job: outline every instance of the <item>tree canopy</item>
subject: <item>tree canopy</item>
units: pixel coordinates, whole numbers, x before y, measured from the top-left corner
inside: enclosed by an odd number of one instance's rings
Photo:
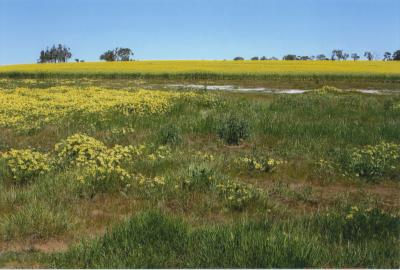
[[[120,48],[118,47],[113,50],[109,50],[100,55],[100,60],[111,61],[130,61],[132,56],[134,55],[133,51],[129,48]]]
[[[60,44],[58,46],[54,45],[50,48],[45,48],[47,49],[40,52],[40,56],[38,60],[38,63],[48,63],[67,62],[72,56],[72,54],[70,50],[67,46]]]

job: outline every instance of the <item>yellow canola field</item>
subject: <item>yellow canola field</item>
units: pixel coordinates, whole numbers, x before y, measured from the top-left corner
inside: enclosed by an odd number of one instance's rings
[[[50,123],[55,123],[66,117],[77,113],[81,116],[94,113],[104,118],[108,112],[120,113],[126,115],[133,115],[142,116],[146,114],[160,114],[168,111],[177,99],[195,97],[199,95],[192,92],[172,92],[152,90],[142,90],[132,91],[105,89],[95,87],[85,88],[73,88],[61,86],[44,89],[20,88],[13,90],[0,90],[0,127],[10,128],[22,131],[40,128],[44,125]]]
[[[193,60],[178,60],[152,61],[113,62],[95,62],[73,63],[41,64],[31,64],[0,66],[0,72],[28,72],[32,73],[39,72],[72,73],[149,73],[153,74],[168,73],[210,73],[233,74],[351,74],[400,75],[400,61],[307,61],[247,61]]]

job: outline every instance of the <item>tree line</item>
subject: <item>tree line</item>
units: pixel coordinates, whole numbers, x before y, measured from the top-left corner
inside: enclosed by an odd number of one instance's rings
[[[350,54],[342,50],[336,49],[331,52],[330,58],[323,54],[319,54],[315,56],[301,56],[293,54],[288,54],[283,56],[282,60],[321,60],[319,61],[326,60],[335,61],[348,60],[350,57],[354,61],[361,59],[361,56],[356,53],[352,53]],[[400,50],[396,50],[394,53],[388,52],[384,52],[382,61],[400,61]],[[366,51],[363,55],[367,60],[372,61],[378,58],[370,51]],[[262,57],[255,56],[249,59],[252,60],[279,60],[275,57],[268,58],[264,56]],[[245,60],[243,57],[238,56],[232,59],[236,61]]]
[[[36,61],[39,63],[55,63],[68,62],[72,55],[70,48],[65,45],[59,44],[57,46],[55,45],[48,47],[40,52],[39,60]],[[131,48],[122,48],[118,47],[112,50],[108,50],[99,56],[100,60],[111,61],[132,61],[132,57],[134,54]],[[74,60],[77,62],[83,62],[85,61],[77,58]]]
[[[65,45],[58,44],[41,51],[37,63],[54,63],[67,62],[72,56],[70,48]],[[282,60],[328,60],[335,61],[348,60],[350,57],[354,61],[361,59],[361,56],[356,53],[349,54],[343,50],[337,49],[331,51],[330,58],[323,54],[321,54],[314,56],[301,56],[293,54],[288,54],[283,56]],[[117,48],[107,51],[100,55],[99,59],[106,61],[132,61],[134,53],[132,49],[128,48],[117,47]],[[395,52],[384,52],[382,61],[400,61],[400,50],[396,50]],[[371,61],[378,58],[371,52],[366,50],[363,55],[367,60]],[[249,59],[254,61],[261,60],[279,60],[275,57],[268,58],[264,56],[260,57],[256,56]],[[238,56],[232,59],[236,61],[245,60],[243,57]],[[85,60],[75,59],[76,62],[83,62]]]
[[[72,56],[72,54],[70,50],[67,46],[60,44],[58,46],[54,45],[50,48],[46,48],[46,50],[42,50],[40,53],[39,60],[38,58],[38,63],[48,63],[67,62]]]

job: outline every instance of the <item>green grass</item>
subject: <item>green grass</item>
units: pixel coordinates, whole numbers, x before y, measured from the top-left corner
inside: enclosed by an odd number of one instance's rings
[[[74,167],[57,167],[25,184],[17,185],[13,182],[5,160],[0,159],[0,248],[11,243],[44,242],[54,239],[65,239],[69,243],[74,243],[66,253],[44,254],[39,250],[31,253],[24,251],[0,253],[0,265],[11,263],[22,266],[42,265],[63,268],[88,267],[92,268],[197,267],[381,267],[395,268],[399,266],[399,231],[398,202],[400,163],[396,158],[390,161],[398,167],[386,174],[387,166],[381,166],[382,173],[372,180],[356,176],[345,164],[353,151],[369,145],[377,145],[384,141],[400,145],[400,110],[395,108],[400,102],[400,95],[372,95],[341,91],[295,95],[217,93],[217,102],[208,102],[181,100],[166,114],[137,117],[114,113],[103,115],[71,115],[53,124],[23,133],[10,129],[0,129],[0,150],[33,148],[54,157],[54,145],[72,134],[84,133],[103,142],[110,148],[116,145],[147,145],[147,151],[144,156],[122,165],[130,173],[139,173],[149,178],[164,176],[165,185],[153,189],[140,186],[131,181],[130,186],[111,184],[120,180],[114,176],[110,178],[110,185],[86,197],[77,178],[83,171]],[[261,172],[238,166],[235,159],[250,156],[258,159],[263,157],[286,160],[273,172]],[[221,194],[218,184],[240,183],[257,196],[245,203],[232,202],[228,197],[241,198],[243,190],[238,189],[232,194]],[[162,159],[151,160],[146,157],[158,150],[159,144],[168,147],[171,153]],[[109,81],[73,80],[75,86],[113,83]],[[220,134],[240,134],[244,128],[247,133],[232,144]],[[2,88],[30,87],[20,80],[3,83]],[[357,206],[366,215],[357,213],[347,219],[351,206]],[[38,81],[44,88],[61,81]],[[128,81],[116,81],[115,88],[123,88]],[[321,158],[327,162],[320,166]],[[364,212],[369,208],[378,210]],[[106,226],[110,230],[104,235]]]
[[[275,223],[266,218],[260,221],[252,221],[238,222],[232,225],[212,226],[193,228],[178,219],[170,218],[155,212],[148,212],[135,217],[115,227],[99,239],[80,244],[64,254],[56,255],[52,266],[59,268],[208,268],[291,268],[318,267],[381,267],[394,268],[399,266],[399,239],[398,235],[399,219],[393,220],[398,225],[381,239],[387,241],[386,243],[372,239],[364,239],[360,242],[349,240],[344,246],[330,240],[330,231],[315,232],[314,228],[321,218],[317,215],[307,220],[297,219]],[[340,235],[343,229],[330,222],[327,227],[335,226],[335,236]],[[376,230],[383,229],[378,226]]]

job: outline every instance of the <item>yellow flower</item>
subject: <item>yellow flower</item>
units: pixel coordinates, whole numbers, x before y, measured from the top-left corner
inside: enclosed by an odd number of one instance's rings
[[[357,212],[359,210],[358,207],[354,206],[353,207],[352,205],[351,210]]]
[[[14,129],[18,131],[36,130],[47,124],[57,124],[62,119],[77,112],[82,116],[93,114],[98,114],[100,119],[104,118],[109,113],[120,113],[128,116],[131,115],[143,116],[149,114],[163,114],[173,107],[174,103],[181,99],[192,99],[201,100],[207,97],[200,94],[151,90],[144,90],[130,91],[107,89],[96,87],[78,88],[63,86],[58,86],[45,89],[27,88],[18,88],[13,91],[0,91],[0,127],[5,127]],[[119,133],[133,132],[132,129],[126,129],[122,128]]]

